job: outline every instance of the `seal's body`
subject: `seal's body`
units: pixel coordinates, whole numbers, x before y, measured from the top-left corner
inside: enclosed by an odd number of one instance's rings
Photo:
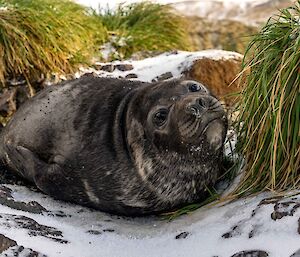
[[[0,142],[0,158],[12,170],[34,183],[44,192],[58,199],[69,201],[116,214],[133,215],[142,215],[166,211],[183,204],[203,199],[207,187],[211,186],[217,180],[227,126],[225,114],[218,100],[212,96],[204,86],[194,81],[171,80],[163,82],[151,83],[87,76],[76,80],[66,82],[46,88],[24,104],[17,112],[1,133]]]

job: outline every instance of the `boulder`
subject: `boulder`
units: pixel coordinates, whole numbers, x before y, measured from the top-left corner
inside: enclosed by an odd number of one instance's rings
[[[236,78],[241,70],[242,56],[236,56],[235,58],[225,59],[227,58],[222,58],[218,60],[209,58],[202,58],[194,61],[192,66],[183,73],[186,77],[200,82],[207,86],[212,92],[215,95],[229,107],[233,105],[236,102],[237,96],[236,94],[240,91],[240,84],[239,86],[240,79]]]

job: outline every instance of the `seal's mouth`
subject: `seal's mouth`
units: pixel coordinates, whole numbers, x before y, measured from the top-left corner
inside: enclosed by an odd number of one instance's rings
[[[211,120],[205,127],[202,133],[200,134],[206,135],[206,139],[209,144],[215,149],[218,149],[222,147],[225,138],[226,128],[226,120],[218,118]]]
[[[204,117],[203,113],[200,115],[194,114],[196,115],[188,115],[184,117],[183,118],[181,122],[179,121],[178,125],[180,133],[182,137],[189,141],[197,141],[201,136],[207,134],[208,132],[211,138],[211,132],[216,129],[216,133],[220,132],[220,134],[224,134],[223,132],[226,128],[226,117],[224,113],[225,112],[207,112],[205,116]]]

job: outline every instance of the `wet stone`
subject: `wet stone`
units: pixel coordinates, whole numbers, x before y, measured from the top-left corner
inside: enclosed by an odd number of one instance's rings
[[[88,230],[87,233],[95,235],[99,235],[103,233],[102,232],[97,230]]]
[[[99,67],[99,71],[100,70],[108,72],[113,72],[115,70],[115,66],[112,64],[104,64],[106,65],[101,65],[101,67]]]
[[[134,78],[138,78],[137,74],[131,73],[130,73],[126,75],[125,78],[130,79]]]
[[[267,252],[259,250],[251,250],[249,251],[242,251],[235,254],[230,257],[267,257],[269,256]]]
[[[187,232],[183,232],[175,236],[175,239],[183,239],[187,238],[187,236],[191,233]]]
[[[17,245],[16,241],[13,240],[1,234],[0,235],[0,253],[1,253],[9,248],[13,246],[16,246]]]
[[[57,242],[64,243],[64,244],[69,242],[68,241],[63,239],[63,235],[62,232],[53,227],[48,226],[40,224],[34,220],[25,216],[20,215],[4,214],[3,214],[0,219],[4,220],[4,222],[0,222],[8,228],[13,228],[11,227],[26,229],[29,236],[41,236],[52,240]]]
[[[274,206],[274,210],[272,214],[271,213],[271,218],[274,220],[280,219],[286,216],[293,216],[296,211],[300,206],[300,203],[296,201],[288,201],[286,202],[277,202]]]
[[[222,235],[222,237],[226,239],[231,238],[235,236],[240,235],[240,232],[238,231],[239,227],[236,225],[237,226],[233,226],[231,229],[231,231],[227,232]]]
[[[115,232],[115,230],[113,229],[103,229],[103,232]]]
[[[121,71],[128,71],[133,69],[133,65],[131,64],[119,64],[115,65],[115,68]]]
[[[46,209],[37,202],[35,201],[31,201],[27,203],[18,201],[15,201],[11,194],[11,189],[8,188],[4,186],[0,186],[0,204],[17,210],[20,210],[32,213],[40,214],[45,211],[47,211]]]
[[[161,81],[169,79],[173,77],[173,74],[171,72],[167,72],[165,73],[164,73],[152,80],[152,82]]]
[[[4,252],[3,252],[1,256],[10,257],[14,256],[15,257],[47,257],[47,256],[41,253],[31,249],[32,248],[26,248],[22,246],[18,246],[18,245],[10,248]]]

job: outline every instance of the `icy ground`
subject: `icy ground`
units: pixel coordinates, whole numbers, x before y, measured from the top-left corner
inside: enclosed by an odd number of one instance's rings
[[[235,52],[220,50],[205,50],[196,52],[178,51],[164,53],[160,55],[140,60],[117,61],[106,63],[97,62],[94,66],[94,68],[83,68],[76,74],[77,78],[87,73],[92,73],[97,76],[113,77],[120,78],[136,79],[141,81],[150,82],[172,78],[178,78],[182,76],[184,72],[190,68],[195,60],[206,58],[214,60],[242,60],[242,55]],[[108,47],[107,49],[103,49],[106,55],[113,54],[115,50]]]
[[[0,188],[0,256],[7,256],[32,257],[36,256],[63,257],[267,257],[300,257],[300,191],[291,192],[284,197],[268,193],[264,193],[232,202],[205,206],[190,214],[182,216],[171,221],[162,217],[127,218],[115,216],[55,200],[31,188],[23,186],[3,184]],[[81,70],[77,75],[82,76],[86,72],[91,72],[97,76],[105,76],[126,77],[147,81],[163,79],[170,77],[180,77],[182,73],[192,65],[194,60],[201,58],[212,58],[216,60],[242,57],[238,54],[222,51],[206,51],[193,53],[183,52],[165,54],[140,61],[105,63],[97,63],[94,69]],[[233,147],[235,142],[234,134],[232,130],[228,135]],[[230,154],[229,144],[226,144],[226,155]]]
[[[241,251],[254,251],[262,255],[235,255],[253,257],[257,256],[288,257],[300,249],[299,221],[300,207],[300,194],[284,198],[277,198],[267,194],[240,200],[223,206],[204,207],[189,215],[183,216],[172,221],[164,220],[160,217],[135,218],[135,219],[112,216],[99,212],[53,200],[49,197],[20,186],[4,186],[0,187],[0,195],[13,190],[9,199],[19,202],[30,203],[30,206],[39,204],[40,213],[33,213],[18,210],[1,205],[0,212],[0,233],[15,240],[18,244],[49,256],[78,257],[179,257],[187,256],[192,257],[229,257]],[[4,252],[9,256],[13,256],[13,250],[16,246]],[[45,229],[40,226],[47,226]],[[263,255],[265,251],[268,255]]]

